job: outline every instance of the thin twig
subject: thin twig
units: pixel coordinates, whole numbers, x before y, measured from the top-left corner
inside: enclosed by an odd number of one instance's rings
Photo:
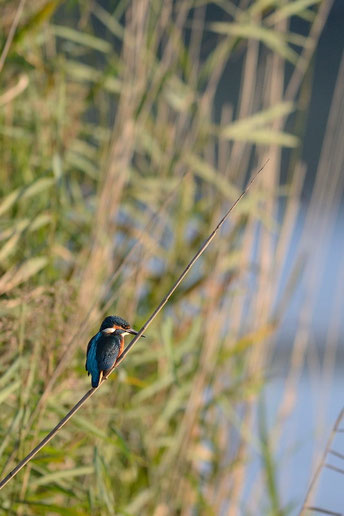
[[[327,466],[328,467],[325,463],[327,455],[329,452],[334,438],[340,424],[344,416],[344,408],[343,408],[337,418],[333,427],[330,435],[325,449],[321,460],[310,483],[309,487],[307,491],[303,505],[299,516],[303,516],[307,510],[310,510],[310,507],[308,505],[312,496],[314,487],[323,468],[323,467]]]
[[[37,453],[52,439],[55,435],[67,422],[79,409],[86,401],[100,386],[100,384],[97,388],[93,388],[88,391],[77,403],[68,413],[49,433],[14,469],[0,482],[0,489],[6,485]]]
[[[311,62],[312,55],[313,55],[320,36],[333,5],[333,0],[326,0],[321,3],[307,41],[309,42],[304,47],[298,59],[286,89],[285,99],[290,100],[294,99],[299,89],[306,72]]]
[[[343,474],[344,474],[344,470],[343,469],[338,467],[331,464],[326,463],[324,466],[325,467],[338,473]]]
[[[330,451],[329,449],[329,454],[331,454],[343,460],[344,460],[344,454],[343,454],[331,449]]]
[[[8,35],[7,39],[0,57],[0,72],[1,72],[11,45],[22,13],[26,0],[21,0],[18,7],[14,18]]]
[[[340,513],[325,509],[317,507],[306,507],[307,510],[315,512],[332,516],[344,516],[343,513]]]
[[[123,352],[116,364],[109,373],[107,377],[112,373],[113,369],[119,365],[154,319],[162,309],[183,280],[194,264],[207,248],[218,232],[232,211],[246,194],[253,183],[259,174],[264,168],[269,160],[267,160],[264,164],[254,175],[246,187],[222,218],[208,238],[207,238],[198,251],[186,267],[178,279],[149,318]],[[7,476],[0,482],[0,490],[33,458],[56,434],[82,406],[98,389],[105,379],[103,379],[101,383],[95,388],[90,389],[76,404],[67,414],[47,435]]]

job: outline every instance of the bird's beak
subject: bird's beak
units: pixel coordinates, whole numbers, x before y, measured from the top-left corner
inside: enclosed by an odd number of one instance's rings
[[[130,328],[125,331],[129,334],[136,335],[138,334],[138,332],[131,328]],[[144,335],[139,336],[145,338],[145,335]]]

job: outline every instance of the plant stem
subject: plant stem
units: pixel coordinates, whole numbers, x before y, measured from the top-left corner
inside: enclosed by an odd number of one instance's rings
[[[253,183],[259,174],[264,168],[269,160],[267,160],[264,164],[253,176],[246,187],[239,196],[222,218],[209,236],[205,241],[189,263],[169,291],[164,297],[158,306],[134,338],[125,349],[119,359],[109,373],[108,376],[112,373],[113,369],[117,367],[124,359],[134,345],[165,305],[169,299],[181,283],[194,264],[207,248],[218,232],[232,211],[246,194]],[[66,415],[28,455],[0,482],[0,490],[4,487],[59,431],[94,393],[98,389],[105,379],[103,379],[101,383],[95,388],[90,389],[74,406]]]

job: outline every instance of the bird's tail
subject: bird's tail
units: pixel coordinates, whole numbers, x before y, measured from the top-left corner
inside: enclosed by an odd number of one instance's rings
[[[103,372],[101,371],[97,373],[92,375],[92,383],[91,381],[92,388],[97,388],[102,378],[103,374]]]

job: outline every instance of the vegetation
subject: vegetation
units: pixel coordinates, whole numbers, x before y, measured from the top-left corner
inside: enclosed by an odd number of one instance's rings
[[[278,297],[279,281],[297,216],[305,171],[298,159],[312,80],[312,59],[331,1],[290,1],[214,2],[209,22],[207,1],[121,0],[107,3],[49,0],[30,2],[1,1],[0,116],[1,191],[0,204],[0,353],[0,446],[2,477],[40,440],[90,387],[83,365],[86,346],[105,314],[118,313],[139,329],[243,186],[249,174],[269,156],[270,162],[249,196],[241,202],[219,239],[208,249],[149,332],[147,340],[139,342],[118,371],[30,464],[0,494],[0,507],[8,514],[114,515],[225,514],[290,514],[294,500],[285,500],[280,491],[275,450],[286,418],[292,409],[297,377],[305,354],[304,332],[309,322],[306,316],[296,335],[289,364],[290,372],[273,436],[268,427],[264,410],[259,410],[259,432],[254,432],[257,401],[263,392],[277,328],[300,273],[299,263],[290,271],[290,281]],[[230,102],[220,103],[220,85],[240,63],[241,85],[223,83],[221,88],[241,91]],[[249,497],[245,493],[252,450],[261,454],[261,468]],[[301,17],[307,25],[307,38],[290,30],[291,19]],[[338,174],[327,179],[326,203],[334,195]],[[313,206],[324,180],[324,168],[319,168]],[[282,189],[282,147],[289,170]]]

